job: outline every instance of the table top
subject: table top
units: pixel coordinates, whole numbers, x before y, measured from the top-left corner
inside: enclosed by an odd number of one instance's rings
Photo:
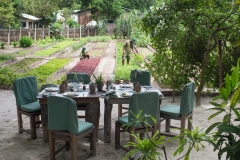
[[[119,98],[120,98],[123,97],[121,98],[131,97],[132,94],[136,93],[133,89],[132,85],[126,84],[127,85],[117,84],[119,85],[115,85],[115,91]],[[164,95],[161,93],[162,92],[155,87],[147,86],[142,86],[141,88],[141,92],[157,92],[159,94],[159,98],[164,98]]]
[[[48,87],[50,88],[46,88],[38,94],[37,99],[44,99],[48,97],[49,96],[60,96],[60,97],[64,96],[70,98],[76,99],[89,98],[97,98],[101,97],[102,94],[103,93],[96,90],[95,93],[90,93],[88,88],[86,88],[86,90],[79,89],[81,90],[79,91],[77,91],[73,92],[69,90],[68,90],[65,92],[60,92],[58,87]]]

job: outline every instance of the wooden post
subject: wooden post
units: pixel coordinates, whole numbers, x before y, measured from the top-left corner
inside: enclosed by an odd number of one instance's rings
[[[69,38],[69,25],[67,28],[67,38]]]
[[[48,33],[49,38],[50,36],[50,25],[47,27],[49,28]]]
[[[75,38],[75,25],[74,27],[74,40]]]
[[[89,35],[89,27],[87,27],[88,29],[88,37]]]
[[[21,31],[22,27],[20,26],[19,39],[20,41],[21,37]]]
[[[28,26],[28,36],[31,38],[30,28]]]
[[[35,25],[35,35],[34,33],[35,40],[35,42],[37,38],[35,37],[37,36],[36,33],[36,23]]]
[[[44,39],[44,26],[43,24],[42,33],[42,39]]]
[[[81,24],[80,26],[80,39],[81,37]]]
[[[8,37],[8,45],[10,45],[10,27],[9,25]]]

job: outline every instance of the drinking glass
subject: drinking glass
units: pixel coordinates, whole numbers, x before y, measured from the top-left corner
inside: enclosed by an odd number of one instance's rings
[[[81,76],[79,79],[80,88],[82,88],[84,81],[84,80]]]
[[[71,89],[73,87],[72,80],[73,79],[69,79],[68,81],[68,85]]]
[[[120,86],[120,90],[124,90],[124,88],[122,86],[124,81],[122,77],[120,77],[120,80],[119,80],[121,84]]]

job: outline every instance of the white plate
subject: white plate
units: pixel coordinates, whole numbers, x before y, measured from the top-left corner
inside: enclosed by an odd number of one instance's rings
[[[59,88],[53,87],[48,87],[50,88],[45,88],[46,91],[51,92],[55,92],[59,90]]]
[[[70,97],[75,97],[79,95],[76,93],[64,93],[63,96]]]

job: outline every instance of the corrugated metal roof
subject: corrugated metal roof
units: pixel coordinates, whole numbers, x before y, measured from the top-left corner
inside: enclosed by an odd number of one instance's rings
[[[34,16],[26,14],[22,14],[22,18],[23,17],[27,19],[34,20],[41,20],[41,18],[38,18]]]

